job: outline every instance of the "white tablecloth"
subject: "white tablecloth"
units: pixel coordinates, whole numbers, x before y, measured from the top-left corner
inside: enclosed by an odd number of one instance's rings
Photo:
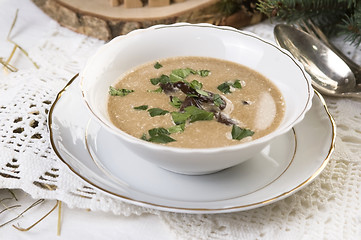
[[[48,216],[45,220],[28,232],[21,232],[12,227],[12,224],[19,223],[21,227],[28,227],[48,212],[54,205],[56,201],[47,200],[45,203],[29,211],[19,220],[0,228],[0,239],[14,240],[23,239],[83,239],[136,239],[153,240],[172,239],[170,231],[157,215],[149,214],[145,214],[141,216],[134,215],[130,216],[117,215],[100,211],[89,211],[84,209],[70,208],[65,204],[62,205],[63,212],[62,213],[61,235],[57,238],[57,230],[58,214],[57,210]],[[6,40],[10,27],[15,15],[16,9],[19,9],[17,22],[11,38],[26,50],[32,49],[47,33],[51,32],[56,23],[39,9],[30,1],[26,0],[0,0],[0,57],[6,58],[10,55],[13,45]],[[6,213],[0,214],[0,225],[18,214],[37,200],[20,190],[15,190],[15,193],[20,202],[13,201],[3,202],[9,205],[22,205],[22,207]],[[29,62],[27,58],[17,52],[12,62],[15,65],[21,70],[32,69],[33,65]],[[4,186],[0,184],[0,200],[9,196],[9,192],[5,189],[12,186]],[[2,69],[2,64],[0,73],[2,84],[8,76]]]
[[[208,215],[202,214],[196,215],[161,212],[126,204],[103,194],[100,190],[91,188],[91,197],[83,191],[82,197],[76,196],[75,190],[89,189],[88,185],[82,181],[58,160],[50,148],[46,123],[46,115],[49,103],[72,76],[81,70],[86,60],[104,42],[74,33],[60,26],[41,11],[29,0],[0,0],[0,57],[8,58],[13,46],[6,38],[16,10],[19,9],[18,21],[12,33],[11,38],[29,52],[30,57],[41,66],[37,70],[29,59],[18,51],[11,62],[20,70],[16,73],[0,73],[0,186],[0,200],[9,196],[8,188],[23,189],[15,191],[23,208],[35,202],[29,196],[48,199],[45,203],[31,210],[14,223],[26,227],[33,223],[55,204],[55,199],[63,200],[62,226],[60,239],[152,239],[318,239],[361,239],[361,100],[326,98],[328,107],[335,118],[338,129],[335,152],[322,174],[310,185],[286,199],[257,209],[236,213]],[[10,225],[0,228],[0,239],[56,239],[57,212],[54,212],[29,232],[20,232]],[[267,22],[246,29],[272,41],[273,25]],[[49,183],[53,179],[47,179],[53,174],[57,175],[56,190],[50,191],[38,187],[45,182]],[[0,214],[0,225],[7,219],[19,212],[19,208]],[[361,57],[360,50],[349,47],[350,56],[360,62]],[[345,47],[343,41],[337,41],[339,45]],[[0,203],[10,204],[6,200]],[[0,204],[0,211],[4,208]],[[33,109],[38,111],[35,115]]]

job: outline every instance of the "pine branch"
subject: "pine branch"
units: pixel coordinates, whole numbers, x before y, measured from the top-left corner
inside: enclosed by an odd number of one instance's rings
[[[345,35],[345,40],[351,42],[357,46],[361,44],[361,0],[320,0],[316,1],[312,0],[266,0],[258,2],[257,9],[272,19],[281,20],[285,21],[289,23],[294,23],[300,20],[305,20],[310,19],[329,36],[332,36],[337,34],[341,34]]]
[[[274,18],[281,20],[285,20],[289,22],[293,22],[302,19],[307,19],[311,18],[315,20],[319,18],[323,18],[323,21],[334,22],[337,17],[341,15],[344,15],[345,11],[349,9],[350,1],[352,2],[356,0],[345,0],[341,1],[327,0],[321,0],[317,1],[311,0],[266,0],[258,2],[258,9],[263,13],[269,17]]]
[[[356,6],[356,7],[352,16],[347,16],[343,21],[343,23],[338,26],[340,29],[340,33],[344,35],[345,35],[345,40],[350,42],[357,46],[361,44],[361,3]]]
[[[230,15],[242,9],[245,9],[250,12],[259,11],[272,19],[285,21],[289,23],[294,23],[301,20],[304,21],[310,19],[329,37],[336,35],[345,35],[345,40],[357,46],[361,45],[361,0],[220,0],[218,6],[221,12],[226,15]]]

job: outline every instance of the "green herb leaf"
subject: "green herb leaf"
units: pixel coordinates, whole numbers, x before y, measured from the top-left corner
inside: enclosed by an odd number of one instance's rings
[[[209,97],[207,96],[209,96],[208,92],[207,92],[203,90],[202,91],[203,84],[200,82],[196,80],[193,80],[193,81],[189,83],[189,86],[195,90],[195,91],[201,95]],[[197,97],[196,95],[192,95],[192,96]],[[189,94],[188,96],[190,96]]]
[[[199,72],[197,69],[197,71],[190,68],[187,68],[187,72],[188,70],[191,74],[195,75],[200,73]]]
[[[203,85],[202,83],[196,80],[193,80],[192,83],[191,81],[189,86],[194,89],[197,90],[198,89],[202,89]]]
[[[219,94],[214,94],[213,97],[213,101],[215,106],[220,107],[223,103],[224,105],[224,101]]]
[[[160,127],[162,128],[154,128],[149,130],[148,132],[151,137],[163,134],[168,135],[170,135],[169,131],[167,129]]]
[[[211,112],[208,112],[204,110],[203,111],[205,112],[201,112],[194,115],[191,115],[190,122],[190,123],[198,121],[200,121],[213,120],[214,116],[215,115]]]
[[[164,115],[168,113],[169,113],[169,111],[158,108],[150,108],[152,109],[148,109],[148,111],[151,117],[157,116]]]
[[[182,81],[191,74],[195,75],[197,74],[203,77],[205,77],[209,75],[210,71],[208,70],[196,70],[189,68],[184,68],[180,69],[173,69],[169,77],[170,78],[170,82],[174,83],[180,81]]]
[[[232,139],[239,140],[240,140],[246,137],[251,136],[255,133],[254,132],[248,129],[238,127],[237,125],[233,125],[232,128],[232,133],[231,131],[232,137]]]
[[[134,90],[122,89],[117,89],[111,86],[109,88],[109,94],[112,96],[125,96],[129,94],[130,93],[134,92]]]
[[[240,89],[242,88],[242,86],[240,82],[240,80],[236,79],[233,83],[228,81],[229,82],[225,82],[221,84],[217,87],[217,89],[226,94],[229,93],[231,93],[231,87],[232,87]]]
[[[154,65],[155,70],[156,69],[160,69],[158,68],[164,67],[158,62],[157,61]]]
[[[147,136],[144,132],[140,139],[147,141],[148,141]]]
[[[225,94],[230,93],[231,93],[230,88],[230,84],[226,82],[225,82],[221,84],[217,87],[218,90]]]
[[[148,138],[147,140],[145,136],[145,140],[150,141],[148,142],[161,143],[166,143],[175,141],[175,139],[174,139],[169,136],[170,134],[170,133],[167,129],[163,128],[152,128],[154,129],[150,129],[148,132],[150,136],[149,140]],[[145,135],[144,133],[143,136]]]
[[[209,95],[209,93],[205,91],[200,89],[196,89],[196,92],[200,94],[201,95],[208,97]]]
[[[133,107],[133,109],[138,110],[147,110],[148,109],[148,105],[140,105],[142,106]]]
[[[160,87],[154,90],[148,90],[148,92],[152,92],[159,93],[163,92],[163,89]]]
[[[173,74],[182,78],[183,79],[187,77],[190,73],[194,72],[195,71],[189,68],[184,68],[186,69],[178,69],[172,70],[172,74]]]
[[[197,73],[199,75],[202,77],[205,77],[209,75],[210,71],[208,70],[198,70]]]
[[[190,115],[190,123],[197,121],[207,120],[211,120],[214,118],[214,114],[211,112],[205,111],[207,110],[200,109],[194,106],[189,106],[184,109],[186,113]]]
[[[180,107],[182,104],[182,102],[178,97],[172,96],[170,104],[175,107],[177,108],[181,108]]]
[[[200,109],[194,106],[189,106],[184,109],[184,112],[171,112],[172,117],[173,121],[176,125],[184,124],[189,118],[190,122],[191,123],[197,121],[207,120],[211,120],[214,118],[214,114],[205,110]]]
[[[150,82],[154,85],[156,85],[160,83],[166,83],[170,82],[170,80],[168,76],[163,74],[160,77],[156,78],[154,78],[150,79]]]
[[[184,124],[190,116],[190,114],[189,113],[175,112],[171,112],[171,114],[173,121],[176,125]]]
[[[236,81],[231,85],[235,88],[241,89],[242,87],[241,82],[240,84],[240,80],[236,79],[238,80],[234,80]]]
[[[176,141],[176,140],[167,135],[162,134],[160,135],[154,136],[149,138],[148,140],[149,142],[160,143],[167,143],[171,142]]]
[[[176,125],[169,128],[168,127],[168,131],[172,134],[173,133],[183,132],[185,128],[185,123],[177,125]]]
[[[183,78],[182,77],[177,75],[173,73],[171,73],[169,77],[171,83],[180,82],[178,81],[183,81]]]

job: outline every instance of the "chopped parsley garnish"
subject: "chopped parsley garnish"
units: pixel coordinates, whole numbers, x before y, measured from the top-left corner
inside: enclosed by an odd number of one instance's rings
[[[241,82],[240,84],[240,80],[236,79],[233,83],[229,81],[225,82],[221,84],[217,87],[218,90],[225,94],[230,93],[231,93],[231,87],[241,89],[242,87]]]
[[[190,114],[190,123],[197,121],[207,120],[211,120],[214,118],[214,114],[211,112],[205,111],[207,110],[200,109],[194,106],[188,106],[190,107],[186,107],[185,110],[186,113]]]
[[[174,139],[169,136],[170,134],[170,133],[167,129],[163,128],[153,128],[148,131],[148,133],[150,137],[148,139],[146,135],[147,134],[143,134],[141,138],[143,140],[156,143],[166,143],[175,141],[175,139]]]
[[[196,70],[189,68],[181,68],[183,69],[178,69],[172,70],[172,71],[169,77],[170,78],[170,82],[174,83],[175,82],[182,81],[188,76],[191,74],[196,75],[200,75],[198,76],[204,77],[208,76],[210,72],[209,70]]]
[[[157,69],[164,67],[158,62],[157,61],[154,65],[154,68]]]
[[[185,123],[177,125],[176,125],[169,128],[168,129],[169,133],[172,133],[170,134],[174,133],[183,132],[185,128]]]
[[[241,89],[242,87],[241,82],[240,84],[240,80],[237,79],[237,81],[236,79],[232,86],[235,88]]]
[[[194,81],[190,82],[190,87],[196,90],[198,89],[202,89],[203,85],[202,83],[196,80],[192,80]]]
[[[196,89],[196,91],[197,93],[206,97],[210,96],[209,95],[209,93],[201,89]]]
[[[225,94],[230,93],[231,93],[230,88],[230,84],[226,82],[221,84],[217,87],[218,90]]]
[[[160,83],[166,83],[170,82],[170,80],[168,76],[163,74],[164,75],[159,76],[161,77],[155,78],[150,79],[150,82],[154,85],[156,85]]]
[[[239,140],[240,140],[246,137],[251,136],[255,133],[254,132],[248,129],[242,128],[238,127],[240,126],[234,125],[232,126],[232,130],[231,135],[232,133],[232,139]]]
[[[171,95],[171,100],[170,104],[175,107],[178,108],[180,108],[181,104],[182,106],[182,102],[178,97],[172,96]]]
[[[153,117],[167,114],[168,112],[169,114],[169,111],[158,108],[152,108],[147,110],[149,113],[151,117]]]
[[[129,94],[130,93],[134,92],[134,90],[122,89],[117,89],[111,86],[109,88],[109,94],[112,96],[125,96]]]
[[[178,69],[172,70],[172,74],[177,76],[183,79],[187,77],[190,74],[195,72],[195,71],[189,68],[184,68],[186,69]]]
[[[225,104],[224,100],[223,100],[219,94],[214,94],[213,97],[213,101],[215,106],[219,107],[223,104]]]
[[[163,134],[158,134],[160,135],[153,136],[148,139],[148,141],[158,143],[167,143],[171,142],[176,141],[176,140],[167,135]]]
[[[190,116],[190,114],[181,112],[171,112],[171,114],[173,121],[176,125],[184,124]]]
[[[210,71],[208,70],[198,70],[197,73],[199,75],[202,77],[205,77],[209,75]]]
[[[176,74],[172,73],[171,73],[169,77],[170,82],[173,83],[179,82],[184,80],[185,79],[180,76]]]
[[[148,109],[148,105],[140,105],[142,106],[133,107],[133,109],[138,110],[147,110]]]
[[[171,113],[173,121],[176,125],[187,123],[186,122],[188,119],[190,123],[198,121],[209,120],[213,120],[214,118],[214,114],[211,112],[205,111],[207,110],[200,109],[194,106],[189,106],[184,109],[184,112],[173,112]]]
[[[202,90],[203,84],[197,81],[198,80],[192,80],[194,81],[190,82],[189,86],[195,90],[198,94],[208,97],[209,95],[206,91]]]
[[[152,92],[159,93],[163,92],[163,90],[160,86],[159,88],[152,90],[148,90],[148,92]]]
[[[167,129],[163,128],[152,128],[154,129],[150,129],[148,132],[151,137],[154,136],[162,134],[169,135],[170,135],[169,131]]]

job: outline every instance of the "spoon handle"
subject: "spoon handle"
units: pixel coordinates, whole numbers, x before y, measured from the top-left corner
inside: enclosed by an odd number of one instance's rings
[[[361,100],[361,92],[348,92],[344,93],[341,93],[340,95],[341,97],[345,97],[360,98]]]
[[[352,60],[349,58],[342,52],[331,43],[329,43],[329,47],[342,59],[344,60],[344,61],[349,67],[355,76],[356,82],[357,84],[361,84],[361,67]]]

